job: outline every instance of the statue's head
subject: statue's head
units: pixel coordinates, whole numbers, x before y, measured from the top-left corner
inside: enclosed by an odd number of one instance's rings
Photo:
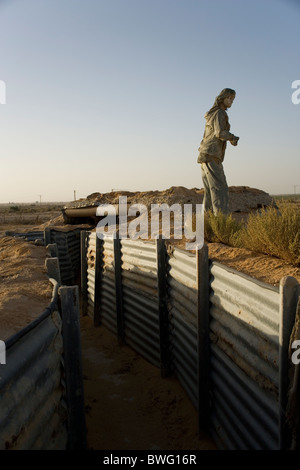
[[[223,105],[226,109],[231,106],[236,94],[235,90],[228,88],[224,88],[216,98],[215,100],[215,104],[214,105],[219,107]]]

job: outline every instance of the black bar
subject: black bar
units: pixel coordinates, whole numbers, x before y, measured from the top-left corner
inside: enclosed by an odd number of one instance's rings
[[[59,289],[61,304],[63,345],[63,349],[66,389],[66,396],[68,420],[68,449],[73,450],[87,450],[84,398],[84,392],[82,372],[81,338],[80,331],[79,304],[79,290],[78,286],[64,286]]]

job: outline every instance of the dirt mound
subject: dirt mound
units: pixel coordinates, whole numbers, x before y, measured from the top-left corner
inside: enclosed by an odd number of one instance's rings
[[[46,247],[42,246],[37,246],[19,238],[7,237],[2,237],[0,241],[0,339],[4,340],[21,329],[41,314],[49,304],[51,300],[53,287],[48,278],[45,267],[46,251]]]
[[[272,197],[264,191],[257,189],[244,186],[233,186],[229,188],[229,209],[232,213],[237,212],[247,213],[263,208],[272,206],[277,207]]]
[[[189,189],[182,186],[173,186],[165,190],[161,191],[131,192],[129,191],[115,191],[107,193],[92,193],[84,199],[80,199],[71,203],[66,206],[68,208],[79,208],[95,206],[102,204],[112,204],[114,205],[119,203],[119,197],[126,196],[128,205],[137,204],[142,204],[149,208],[153,204],[166,204],[170,206],[177,203],[182,204],[202,204],[205,190],[196,188]],[[231,212],[238,212],[245,213],[265,207],[271,206],[275,204],[271,196],[262,190],[245,186],[231,186],[229,189],[229,207]]]

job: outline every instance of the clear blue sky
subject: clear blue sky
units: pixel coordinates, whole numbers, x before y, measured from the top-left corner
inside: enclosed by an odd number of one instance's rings
[[[236,100],[228,112],[232,132],[241,138],[238,147],[228,146],[224,163],[228,184],[251,186],[274,194],[287,193],[300,192],[300,151],[299,140],[300,106],[292,103],[292,82],[300,79],[300,0],[22,0],[0,0],[0,80],[6,84],[6,104],[0,104],[0,202],[25,202],[44,201],[71,201],[75,190],[78,199],[94,192],[109,192],[112,188],[139,191],[167,189],[171,186],[202,187],[201,172],[197,160],[198,149],[204,130],[204,114],[212,105],[217,94],[226,86],[236,90]]]

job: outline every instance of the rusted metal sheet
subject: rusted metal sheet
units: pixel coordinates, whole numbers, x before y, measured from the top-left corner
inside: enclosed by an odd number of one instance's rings
[[[279,414],[278,403],[279,371],[278,367],[279,347],[279,290],[219,264],[214,262],[211,266],[210,324],[211,358],[212,424],[212,431],[220,446],[229,449],[278,449],[279,430],[278,425]]]

